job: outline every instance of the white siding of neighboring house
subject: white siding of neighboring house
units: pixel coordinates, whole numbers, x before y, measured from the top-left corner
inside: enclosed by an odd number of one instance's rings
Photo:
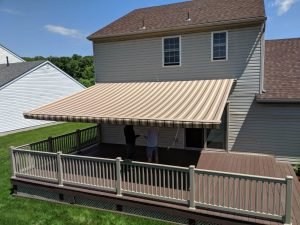
[[[10,51],[4,47],[0,45],[0,64],[6,64],[7,62],[6,56],[7,58],[8,56],[9,62],[9,63],[13,63],[24,62],[24,60]]]
[[[84,87],[77,82],[54,67],[51,64],[47,63],[19,79],[14,81],[7,85],[0,88],[0,134],[6,132],[49,123],[51,121],[29,120],[24,118],[23,113],[52,102],[84,89]]]

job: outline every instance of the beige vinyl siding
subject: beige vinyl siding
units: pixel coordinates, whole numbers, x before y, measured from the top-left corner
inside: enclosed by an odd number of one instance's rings
[[[240,130],[235,132],[236,138],[233,147],[234,151],[252,152],[275,155],[279,158],[287,160],[288,159],[300,162],[300,105],[278,104],[260,104],[253,102]]]
[[[133,40],[118,42],[94,44],[95,68],[97,82],[114,82],[147,81],[182,80],[219,79],[237,78],[237,82],[230,97],[231,105],[231,112],[229,146],[230,150],[234,143],[238,133],[243,124],[250,106],[259,90],[261,62],[261,27],[251,27],[247,28],[228,30],[228,60],[211,62],[211,32],[198,33],[181,35],[181,59],[182,65],[179,67],[162,67],[162,37],[157,38]],[[119,128],[107,128],[103,128],[103,135],[111,138],[104,139],[111,143],[119,142],[122,137],[122,131],[117,131]],[[184,147],[184,130],[179,135],[180,143],[177,147]],[[173,129],[172,134],[165,137],[175,136],[176,129]]]
[[[162,37],[157,38],[133,40],[118,42],[94,44],[95,68],[97,82],[148,81],[180,80],[237,78],[244,76],[246,65],[249,71],[252,67],[257,68],[260,64],[255,64],[260,57],[260,49],[257,49],[257,41],[260,31],[260,27],[253,27],[249,28],[237,29],[228,31],[228,61],[217,61],[211,62],[211,33],[209,32],[181,35],[181,53],[182,65],[174,67],[162,67]],[[257,87],[253,88],[253,84],[250,84],[252,92],[257,90]],[[251,75],[258,76],[258,74],[248,74],[252,77]]]
[[[227,78],[236,78],[237,80],[229,99],[230,103],[229,146],[230,151],[248,152],[275,155],[278,159],[290,162],[300,162],[300,105],[272,104],[257,104],[254,96],[260,92],[260,85],[263,80],[260,76],[263,69],[262,64],[264,36],[260,34],[260,27],[253,27],[228,31],[229,44],[228,61],[216,62],[210,62],[210,33],[205,33],[182,35],[182,67],[167,68],[161,67],[161,39],[157,38],[114,43],[98,44],[94,46],[97,82],[128,81],[181,80]],[[111,143],[115,142],[124,143],[122,128],[103,127],[103,133],[111,138],[105,140]],[[159,138],[159,145],[165,147],[169,146],[176,133],[176,129],[162,129]],[[179,131],[177,147],[184,148],[184,129]],[[146,144],[139,140],[138,145]],[[137,133],[142,128],[137,128]]]

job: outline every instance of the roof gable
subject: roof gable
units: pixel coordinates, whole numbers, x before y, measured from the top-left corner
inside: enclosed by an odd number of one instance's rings
[[[26,62],[24,61],[26,60],[24,60],[19,56],[4,46],[0,44],[0,64],[6,64],[7,62],[6,56],[7,57],[8,57],[10,63]]]
[[[216,23],[222,21],[233,21],[257,18],[265,18],[264,4],[263,0],[215,0],[194,0],[185,2],[159,6],[139,9],[133,11],[91,35],[88,38],[92,40],[110,37],[137,34],[148,33],[175,28],[186,27]]]

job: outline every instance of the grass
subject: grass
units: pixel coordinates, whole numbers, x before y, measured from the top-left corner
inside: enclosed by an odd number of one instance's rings
[[[11,186],[10,181],[10,163],[8,151],[10,146],[17,146],[41,140],[51,136],[55,136],[71,132],[77,129],[89,127],[92,124],[68,123],[38,129],[9,135],[0,137],[0,219],[0,224],[7,225],[22,225],[26,224],[35,225],[96,225],[124,225],[128,224],[133,225],[139,225],[143,224],[148,225],[166,225],[167,223],[131,216],[97,210],[89,209],[72,205],[61,204],[31,199],[16,197],[10,195],[10,190]]]

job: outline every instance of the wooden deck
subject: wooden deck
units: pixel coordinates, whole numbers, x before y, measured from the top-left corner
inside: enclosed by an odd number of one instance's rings
[[[202,169],[227,172],[273,177],[284,178],[289,175],[294,177],[293,188],[293,205],[292,209],[293,225],[300,225],[300,184],[292,168],[289,164],[277,162],[274,157],[265,155],[252,154],[230,153],[215,151],[197,151],[173,149],[163,149],[159,149],[159,163],[186,167],[190,165],[196,165],[197,168]],[[125,146],[119,145],[102,144],[99,148],[95,148],[81,154],[92,156],[110,158],[114,158],[119,157],[126,158],[126,151]],[[217,213],[205,210],[198,210],[206,214],[255,223],[268,224],[279,224],[274,222],[265,221],[249,217],[244,217],[221,213]],[[135,160],[140,161],[146,161],[146,153],[144,147],[137,147],[137,152]],[[282,202],[277,204],[282,211],[283,203]],[[213,198],[212,196],[208,196],[208,198]],[[226,190],[231,189],[229,186]],[[230,202],[234,199],[231,197]],[[231,192],[230,196],[234,196]],[[255,206],[249,206],[250,208]]]
[[[294,177],[293,188],[292,210],[293,222],[292,224],[295,225],[300,224],[300,183],[297,178],[295,174],[291,165],[284,163],[277,162],[274,157],[252,154],[227,153],[223,152],[213,152],[205,151],[202,152],[197,165],[197,168],[210,170],[214,170],[228,172],[241,173],[253,175],[265,176],[283,178],[289,175]]]

